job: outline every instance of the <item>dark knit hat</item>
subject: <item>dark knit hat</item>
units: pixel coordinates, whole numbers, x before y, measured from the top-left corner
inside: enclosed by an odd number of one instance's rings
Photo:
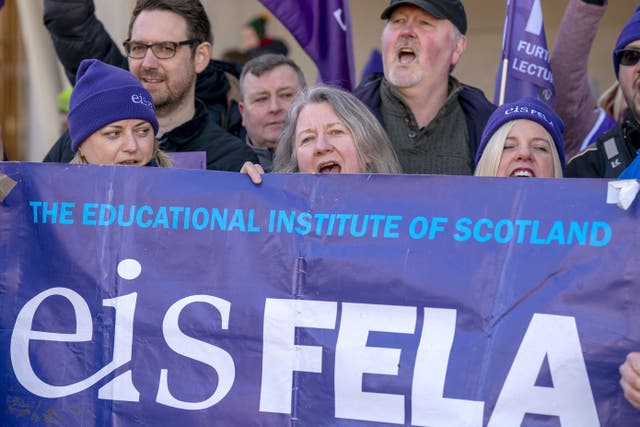
[[[534,121],[544,127],[550,134],[554,142],[563,170],[565,165],[562,135],[564,128],[563,122],[550,106],[535,98],[527,97],[514,102],[504,104],[497,108],[489,118],[482,135],[480,145],[476,154],[475,161],[477,165],[488,142],[493,135],[500,127],[506,123],[514,120],[523,119]]]
[[[247,26],[253,29],[260,40],[265,39],[266,31],[267,15],[261,15],[256,17],[248,22]]]
[[[382,12],[381,19],[388,19],[396,8],[403,5],[413,5],[422,9],[431,15],[439,19],[448,19],[459,30],[461,34],[466,34],[467,28],[467,22],[466,13],[463,5],[460,0],[391,0],[390,5]]]
[[[622,29],[615,46],[613,54],[613,62],[616,78],[618,78],[620,64],[619,63],[617,55],[617,51],[624,49],[629,43],[640,39],[640,7],[640,5]]]
[[[68,124],[71,141],[71,148],[75,152],[82,143],[94,132],[109,124],[120,120],[131,119],[141,119],[150,123],[156,135],[159,127],[155,114],[152,97],[136,77],[129,72],[121,68],[106,64],[96,59],[89,59],[81,61],[76,78],[76,84],[72,92],[69,105]]]

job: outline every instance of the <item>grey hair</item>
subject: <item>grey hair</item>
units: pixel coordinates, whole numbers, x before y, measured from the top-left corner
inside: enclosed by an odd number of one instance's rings
[[[458,42],[458,40],[466,36],[462,34],[458,28],[454,25],[453,26],[453,38],[452,36],[454,49],[455,49],[456,46]],[[451,64],[449,71],[449,75],[453,72],[455,68],[455,64]]]
[[[511,120],[499,127],[493,134],[488,141],[477,164],[474,175],[477,176],[483,176],[496,177],[498,172],[500,161],[502,157],[506,140],[512,128],[514,127],[518,120]],[[551,143],[550,144],[553,161],[554,171],[554,178],[563,178],[562,167],[557,149],[553,139],[546,129],[542,128]]]
[[[299,168],[296,153],[296,131],[298,118],[304,107],[310,104],[317,104],[328,103],[352,135],[361,171],[369,173],[384,173],[389,174],[402,173],[398,160],[391,144],[383,128],[375,117],[364,104],[351,94],[335,87],[319,85],[308,87],[299,93],[290,106],[286,123],[277,146],[274,159],[274,172],[286,173],[299,172]]]

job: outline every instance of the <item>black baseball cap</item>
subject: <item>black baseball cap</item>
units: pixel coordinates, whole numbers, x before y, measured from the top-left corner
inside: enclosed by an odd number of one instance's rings
[[[460,0],[391,0],[390,5],[382,12],[381,19],[388,19],[394,10],[398,7],[404,5],[413,5],[419,7],[428,13],[439,19],[446,19],[452,22],[461,34],[466,34],[467,28],[467,22],[465,10]]]

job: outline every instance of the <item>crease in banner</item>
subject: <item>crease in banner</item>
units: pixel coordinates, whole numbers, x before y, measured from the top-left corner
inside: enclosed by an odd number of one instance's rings
[[[501,105],[506,102],[513,102],[524,97],[534,97],[551,104],[555,93],[549,53],[547,46],[540,0],[507,0],[503,39],[500,64],[496,76],[494,96],[494,103]]]
[[[348,0],[259,0],[263,5],[287,28],[316,65],[318,69],[318,80],[323,83],[338,86],[348,91],[354,88],[355,70],[351,26],[351,18]]]

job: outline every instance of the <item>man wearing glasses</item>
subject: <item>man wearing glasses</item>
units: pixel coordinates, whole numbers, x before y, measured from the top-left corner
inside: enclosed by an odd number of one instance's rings
[[[573,157],[569,162],[564,173],[566,177],[617,178],[634,159],[640,147],[640,7],[638,7],[619,35],[613,54],[614,71],[628,107],[624,115],[624,121],[598,138],[595,143]]]
[[[239,171],[245,161],[257,161],[255,153],[240,140],[227,132],[217,124],[213,115],[200,98],[204,98],[209,103],[226,103],[226,93],[230,85],[225,78],[223,68],[210,72],[212,38],[209,20],[201,3],[197,0],[138,0],[129,25],[129,37],[123,44],[127,59],[123,56],[94,15],[93,2],[89,0],[58,2],[47,0],[45,4],[45,23],[48,27],[59,55],[70,75],[74,74],[80,59],[87,57],[93,57],[130,70],[142,83],[152,96],[160,128],[158,134],[161,148],[168,152],[205,151],[207,169]],[[65,156],[69,150],[68,135],[63,135],[46,157],[45,161],[69,161]],[[207,88],[206,92],[196,98],[196,80],[199,74],[209,71],[208,81],[197,84]],[[68,20],[72,20],[78,24],[75,28]],[[56,9],[60,3],[65,3],[61,9]],[[60,11],[59,16],[53,11]]]

